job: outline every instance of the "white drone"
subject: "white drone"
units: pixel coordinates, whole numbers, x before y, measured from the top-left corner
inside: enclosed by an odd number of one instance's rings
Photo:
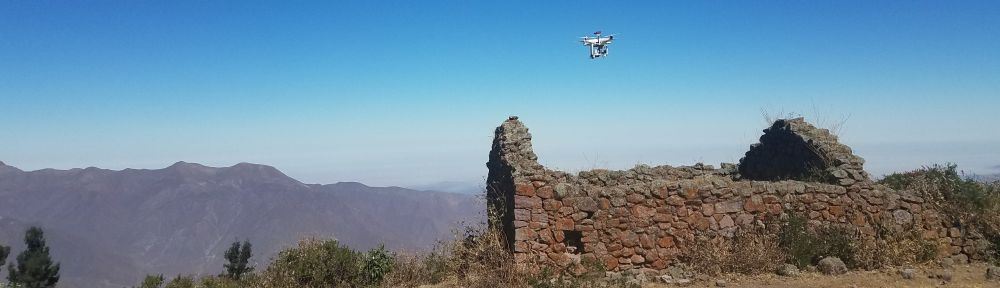
[[[590,58],[593,59],[606,56],[608,55],[608,45],[612,43],[614,36],[613,34],[605,37],[601,36],[602,32],[599,31],[592,33],[596,36],[592,37],[588,36],[580,37],[584,40],[580,40],[584,46],[590,46]]]

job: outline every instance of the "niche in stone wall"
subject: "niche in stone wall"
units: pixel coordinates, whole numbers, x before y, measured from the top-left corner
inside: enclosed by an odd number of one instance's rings
[[[571,253],[581,254],[585,253],[585,249],[584,244],[582,240],[583,236],[581,231],[563,231],[564,235],[564,242]]]
[[[754,144],[740,161],[739,170],[740,175],[743,179],[772,181],[787,180],[795,180],[815,182],[835,183],[835,179],[827,170],[830,160],[825,158],[816,147],[808,137],[803,137],[794,132],[788,120],[778,120],[769,128],[764,130],[764,134],[760,138],[760,143]]]

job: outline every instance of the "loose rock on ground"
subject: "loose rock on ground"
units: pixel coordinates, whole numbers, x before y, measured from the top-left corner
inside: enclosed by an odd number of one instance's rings
[[[781,276],[792,277],[798,276],[799,272],[800,274],[798,267],[792,264],[785,264],[781,266],[777,272],[777,274]]]
[[[836,257],[826,257],[819,261],[818,265],[818,269],[824,274],[829,275],[838,275],[843,274],[847,272],[847,268],[845,263],[840,259]]]
[[[986,279],[991,280],[1000,280],[1000,266],[991,266],[987,268]]]
[[[916,271],[913,269],[904,269],[900,270],[900,275],[905,279],[914,279],[915,277]]]

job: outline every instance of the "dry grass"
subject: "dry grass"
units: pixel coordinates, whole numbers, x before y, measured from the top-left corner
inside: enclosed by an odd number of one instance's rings
[[[409,287],[446,282],[462,287],[477,288],[514,287],[529,287],[536,277],[538,269],[526,264],[516,264],[512,255],[506,248],[504,236],[499,230],[466,228],[465,232],[457,233],[454,240],[439,243],[432,253],[424,255],[409,255],[397,256],[395,268],[386,277],[383,287]]]
[[[439,243],[434,252],[426,255],[416,255],[398,256],[395,268],[387,276],[381,287],[415,287],[428,284],[434,287],[457,287],[480,288],[513,287],[556,288],[584,287],[585,288],[636,287],[636,285],[627,283],[625,277],[605,278],[604,269],[599,262],[586,262],[564,268],[557,268],[528,261],[515,262],[513,255],[506,247],[503,235],[498,229],[473,229],[467,228],[464,233],[457,233],[455,238],[451,241]]]
[[[475,288],[512,287],[526,287],[532,277],[534,269],[528,265],[515,263],[513,255],[507,250],[503,233],[496,229],[487,229],[478,233],[467,233],[463,240],[453,242],[450,246],[451,250],[450,258],[447,262],[448,268],[456,277],[457,283],[464,287]]]
[[[697,241],[688,256],[690,264],[699,272],[711,275],[718,275],[724,273],[759,274],[766,273],[774,273],[785,261],[786,255],[779,246],[779,240],[777,235],[761,227],[755,227],[746,229],[740,229],[735,232],[732,238],[718,237]]]
[[[932,241],[926,240],[916,231],[902,231],[886,228],[879,228],[876,236],[872,239],[858,239],[852,243],[853,247],[855,265],[863,269],[875,269],[889,267],[909,266],[928,263],[938,255],[938,246]]]
[[[394,269],[385,277],[382,287],[417,287],[421,285],[440,283],[447,279],[447,275],[446,258],[436,251],[428,255],[406,254],[397,254],[395,261]]]

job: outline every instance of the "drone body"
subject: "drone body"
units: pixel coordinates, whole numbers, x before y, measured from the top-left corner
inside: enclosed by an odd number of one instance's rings
[[[587,36],[581,37],[583,39],[579,41],[582,42],[584,46],[588,46],[590,49],[590,58],[593,59],[606,56],[608,55],[608,45],[611,44],[614,39],[614,35],[609,35],[605,37],[601,37],[601,31],[596,31],[598,32],[594,32],[594,37]]]

